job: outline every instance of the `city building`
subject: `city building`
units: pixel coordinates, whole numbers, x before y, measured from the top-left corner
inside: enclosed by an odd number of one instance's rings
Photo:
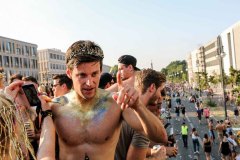
[[[10,76],[17,73],[17,74],[21,74],[24,76],[32,76],[38,79],[38,73],[37,52],[37,45],[35,44],[30,43],[13,39],[0,36],[0,67],[4,67],[3,68],[6,75],[6,82],[10,82],[9,81]]]
[[[235,69],[240,70],[240,22],[238,22],[225,30],[221,33],[215,38],[202,46],[198,49],[193,51],[188,55],[187,59],[188,67],[189,83],[193,86],[197,84],[196,80],[195,73],[199,72],[203,72],[207,73],[208,77],[211,75],[212,76],[217,76],[221,75],[222,69],[226,75],[230,75],[229,70],[231,66]],[[221,87],[220,83],[218,87]]]
[[[48,84],[52,84],[52,79],[53,75],[58,74],[62,74],[66,73],[65,57],[65,53],[58,49],[52,48],[54,49],[42,49],[37,51],[38,53],[39,74],[39,79],[41,84],[47,85]]]

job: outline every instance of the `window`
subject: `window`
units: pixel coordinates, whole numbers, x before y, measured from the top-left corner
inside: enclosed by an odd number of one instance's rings
[[[0,67],[2,67],[2,56],[0,54]]]
[[[15,45],[16,44],[12,43],[12,53],[16,54],[15,53]]]
[[[53,56],[53,55],[54,54],[50,53],[50,57],[52,60]]]
[[[10,57],[11,67],[13,67],[13,57]]]
[[[59,60],[59,55],[57,55],[57,59]]]
[[[2,45],[2,49],[4,53],[5,51],[5,44],[3,40]]]
[[[11,52],[11,46],[10,48],[11,44],[10,42],[7,42],[6,49],[6,51]]]
[[[7,56],[3,56],[4,67],[9,67],[9,57]]]
[[[17,67],[19,67],[19,58],[18,57],[14,57],[14,62],[15,62],[14,66]]]
[[[21,54],[21,49],[20,48],[16,48],[16,54],[19,55]]]
[[[36,48],[34,47],[32,47],[32,56],[35,57],[36,57]]]
[[[23,68],[27,68],[28,67],[28,63],[26,58],[23,58]]]
[[[25,55],[29,56],[29,47],[27,46],[25,46]]]
[[[22,55],[24,55],[24,51],[25,53],[24,48],[24,47],[22,45]]]

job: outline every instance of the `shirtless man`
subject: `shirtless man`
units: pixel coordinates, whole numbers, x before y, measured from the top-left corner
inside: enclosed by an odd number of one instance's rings
[[[223,138],[223,126],[221,122],[219,121],[217,121],[216,130],[218,135],[218,139],[220,143],[221,142]]]
[[[212,143],[214,143],[215,137],[214,131],[215,129],[213,125],[213,119],[210,119],[208,124],[209,132],[209,136],[211,139]]]
[[[127,84],[132,85],[134,85],[135,79],[135,75],[138,70],[140,70],[136,67],[137,61],[137,59],[131,55],[122,55],[118,60],[118,71],[120,72],[121,78],[124,82],[123,85]],[[119,91],[118,90],[118,86],[117,84],[113,84],[113,85],[106,89],[107,90],[113,92]]]
[[[59,138],[60,159],[73,160],[79,159],[84,160],[97,160],[101,159],[108,160],[113,160],[116,146],[120,134],[122,118],[134,129],[146,135],[151,139],[158,142],[165,141],[165,137],[161,137],[161,123],[139,100],[139,94],[133,87],[125,86],[123,89],[120,76],[118,73],[118,88],[120,89],[118,95],[113,95],[109,92],[97,88],[98,87],[102,66],[102,61],[104,56],[101,47],[90,41],[76,41],[66,52],[67,75],[73,80],[73,91],[58,99],[58,102],[53,103],[49,106],[42,101],[44,119],[43,121],[40,145],[38,155],[38,159],[54,159],[55,155],[55,128]],[[52,119],[50,112],[45,110],[52,108]],[[133,112],[136,114],[128,114]]]

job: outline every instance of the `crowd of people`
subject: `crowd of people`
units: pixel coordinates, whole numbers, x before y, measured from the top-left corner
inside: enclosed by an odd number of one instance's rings
[[[1,89],[0,96],[0,107],[1,111],[0,124],[0,157],[5,160],[10,159],[38,159],[43,160],[62,159],[77,160],[75,159],[94,160],[104,159],[107,160],[131,160],[150,159],[163,160],[177,155],[178,150],[175,144],[172,131],[168,134],[166,130],[168,122],[161,118],[161,108],[163,99],[166,95],[165,90],[166,79],[165,75],[152,69],[145,69],[141,70],[136,67],[137,62],[136,58],[130,55],[123,55],[118,60],[118,73],[116,77],[112,77],[112,75],[107,73],[102,73],[102,69],[104,54],[100,46],[91,41],[77,41],[70,46],[66,53],[66,74],[56,75],[53,78],[51,91],[47,86],[39,85],[35,77],[30,76],[24,77],[18,74],[12,75],[8,86],[3,86],[4,70],[0,75],[0,85]],[[28,99],[23,91],[22,87],[33,83],[42,106],[31,106]]]
[[[188,139],[188,135],[192,139],[193,149],[195,155],[199,155],[200,138],[202,140],[203,150],[205,154],[206,160],[211,160],[211,154],[214,145],[218,147],[218,152],[223,160],[235,160],[237,156],[237,150],[238,144],[237,137],[233,134],[232,124],[235,121],[230,121],[229,117],[223,120],[216,121],[212,118],[209,107],[208,105],[203,103],[202,98],[195,98],[199,97],[191,94],[189,99],[185,99],[185,96],[179,96],[182,94],[177,91],[173,92],[175,99],[175,106],[176,120],[181,122],[180,114],[180,110],[184,106],[181,102],[183,98],[186,102],[190,103],[194,103],[194,107],[196,112],[196,116],[198,120],[198,125],[203,127],[206,126],[208,132],[204,133],[203,137],[200,137],[197,131],[199,127],[193,127],[191,131],[188,128],[185,121],[186,116],[185,115],[185,106],[184,108],[184,113],[182,113],[182,120],[181,131],[183,146],[188,149],[189,144]],[[235,114],[235,119],[239,115]],[[236,112],[238,111],[233,111]]]

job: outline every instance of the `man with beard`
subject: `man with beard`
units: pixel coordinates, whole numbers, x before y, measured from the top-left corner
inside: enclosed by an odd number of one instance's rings
[[[144,159],[146,157],[150,141],[149,140],[146,136],[140,134],[135,130],[130,127],[124,120],[121,125],[123,125],[118,143],[116,150],[115,156],[115,160],[128,160],[135,159],[133,160]],[[163,89],[165,85],[166,79],[165,75],[161,74],[161,73],[151,69],[147,69],[141,71],[136,74],[135,81],[135,85],[138,90],[140,94],[140,99],[143,103],[144,105],[149,106],[156,106],[157,101],[161,96],[161,92]],[[165,151],[164,153],[165,148],[163,147],[154,151],[153,155],[155,158],[159,158],[166,155]],[[167,130],[163,129],[162,135],[166,136],[166,131]],[[160,121],[159,118],[158,121]],[[163,126],[162,123],[161,126]]]
[[[154,140],[160,142],[166,142],[167,140],[166,134],[161,123],[151,112],[147,110],[143,103],[139,99],[139,94],[133,87],[129,86],[122,87],[122,84],[120,74],[117,75],[119,92],[117,95],[98,88],[102,67],[102,63],[104,55],[102,49],[92,41],[77,41],[69,47],[66,53],[66,62],[67,68],[66,72],[69,78],[73,79],[73,91],[63,96],[58,98],[58,102],[52,102],[50,107],[42,101],[42,115],[43,119],[42,126],[41,139],[37,159],[54,159],[55,143],[55,128],[58,135],[59,145],[60,159],[73,160],[79,159],[83,160],[100,160],[98,159],[110,160],[114,159],[114,154],[121,128],[122,120],[124,120],[134,129]],[[153,84],[152,91],[157,90]],[[48,110],[51,106],[52,113]]]

